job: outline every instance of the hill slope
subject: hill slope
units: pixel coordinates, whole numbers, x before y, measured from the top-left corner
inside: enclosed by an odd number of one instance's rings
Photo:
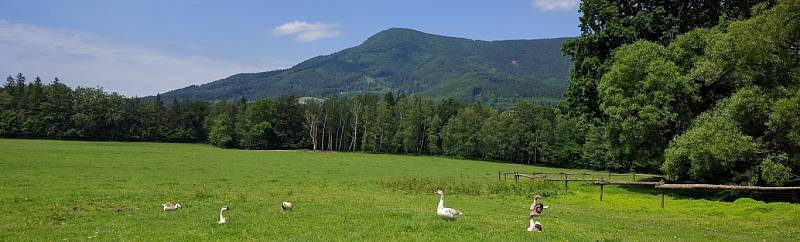
[[[365,92],[381,92],[393,91],[426,96],[443,97],[457,96],[464,100],[501,101],[505,99],[524,99],[555,100],[560,99],[567,82],[567,75],[570,63],[568,58],[561,55],[560,46],[565,39],[482,41],[434,35],[408,29],[393,28],[377,33],[358,46],[327,55],[312,58],[288,69],[257,73],[238,74],[227,78],[199,86],[195,85],[165,93],[164,96],[170,97],[212,100],[224,97],[228,98],[244,96],[250,98],[272,97],[287,94],[322,97],[333,95],[350,95]]]

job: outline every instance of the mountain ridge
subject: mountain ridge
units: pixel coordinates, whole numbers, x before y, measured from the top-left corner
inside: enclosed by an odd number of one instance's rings
[[[456,97],[467,101],[506,102],[524,99],[559,101],[566,86],[570,61],[560,53],[561,42],[569,38],[559,38],[528,40],[476,40],[431,34],[404,28],[391,28],[372,35],[359,45],[329,54],[313,57],[289,68],[255,73],[239,73],[223,79],[200,85],[193,85],[167,92],[162,96],[186,99],[217,100],[215,99],[245,97],[249,99],[278,96],[288,94],[300,96],[324,97],[332,95],[352,95],[363,93],[399,92],[434,97]]]

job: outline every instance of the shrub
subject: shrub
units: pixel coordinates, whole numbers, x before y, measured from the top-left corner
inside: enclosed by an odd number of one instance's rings
[[[790,168],[784,165],[788,160],[788,156],[783,153],[775,155],[770,155],[763,160],[761,164],[761,177],[767,184],[776,186],[780,186],[788,183],[792,174]]]

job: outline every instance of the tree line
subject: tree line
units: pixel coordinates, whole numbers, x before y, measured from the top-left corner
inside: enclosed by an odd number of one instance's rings
[[[24,74],[19,74],[9,78],[0,91],[0,136],[7,137],[174,142],[204,142],[224,148],[257,149],[307,149],[327,151],[355,151],[385,153],[441,155],[469,158],[601,169],[601,165],[583,158],[581,146],[573,139],[582,138],[580,121],[561,114],[558,108],[523,101],[508,109],[498,109],[478,103],[464,104],[453,98],[438,100],[389,92],[384,95],[364,94],[353,97],[337,96],[322,99],[287,96],[249,101],[245,98],[212,102],[171,99],[165,102],[159,94],[151,99],[130,98],[98,88],[71,88],[57,80],[44,85],[38,77],[27,83]]]
[[[178,142],[201,142],[206,139],[205,118],[209,111],[208,103],[201,101],[174,101],[166,105],[158,96],[152,103],[134,98],[128,98],[118,94],[106,92],[100,88],[88,88],[80,87],[73,89],[56,78],[52,83],[45,84],[37,77],[29,83],[21,72],[14,77],[9,76],[0,91],[0,136],[7,137],[106,140],[136,140]]]

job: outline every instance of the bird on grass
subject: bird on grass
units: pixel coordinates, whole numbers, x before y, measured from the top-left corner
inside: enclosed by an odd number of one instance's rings
[[[292,209],[293,208],[293,204],[292,203],[287,201],[283,201],[281,204],[281,206],[282,210],[287,211]]]
[[[218,224],[225,224],[228,220],[229,219],[224,216],[224,212],[229,210],[231,209],[227,206],[225,206],[221,208],[219,215],[219,219]]]
[[[178,209],[182,208],[182,207],[179,203],[175,204],[174,204],[170,202],[165,202],[167,203],[162,204],[164,212],[165,211],[175,211]]]
[[[449,221],[453,221],[459,218],[462,213],[452,208],[448,208],[444,207],[444,202],[443,198],[444,196],[444,192],[440,189],[438,189],[435,193],[435,194],[440,195],[440,200],[438,204],[437,211],[437,215],[443,219]]]
[[[530,207],[529,219],[529,226],[526,231],[532,231],[543,232],[543,225],[538,221],[538,217],[543,213],[544,209],[547,209],[549,206],[544,205],[541,201],[541,196],[535,195],[533,199],[533,203]]]

